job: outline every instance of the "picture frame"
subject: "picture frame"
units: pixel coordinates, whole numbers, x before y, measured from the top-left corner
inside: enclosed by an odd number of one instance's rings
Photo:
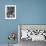
[[[16,5],[5,5],[5,19],[16,19]]]
[[[46,24],[18,24],[18,42],[21,42],[22,40],[31,40],[31,41],[46,41]],[[27,31],[28,30],[28,32],[27,33],[25,32],[26,34],[24,34],[24,31]],[[25,36],[28,36],[26,39]],[[24,34],[24,35],[23,34]],[[28,35],[27,35],[28,34]]]

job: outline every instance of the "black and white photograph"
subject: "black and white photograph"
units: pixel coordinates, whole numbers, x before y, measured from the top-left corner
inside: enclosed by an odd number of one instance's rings
[[[5,5],[5,19],[16,19],[16,5]]]
[[[40,46],[40,43],[46,42],[46,25],[35,25],[31,24],[33,25],[29,24],[19,24],[18,27],[18,41],[20,44],[20,46],[31,46],[33,43],[33,45],[36,44],[37,46],[38,42]]]

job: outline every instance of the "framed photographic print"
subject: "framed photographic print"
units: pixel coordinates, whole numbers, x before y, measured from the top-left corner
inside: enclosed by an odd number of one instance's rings
[[[16,5],[5,5],[5,19],[16,19]]]
[[[28,41],[26,40],[37,41],[46,41],[46,25],[44,24],[19,24],[18,27],[18,42],[20,42],[25,40]]]

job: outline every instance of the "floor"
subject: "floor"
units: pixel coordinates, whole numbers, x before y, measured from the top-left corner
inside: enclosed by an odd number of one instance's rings
[[[31,40],[25,41],[26,40],[21,40],[20,45],[21,46],[46,46],[46,42],[44,41],[34,41],[32,42]]]
[[[8,44],[0,44],[0,46],[8,46]],[[18,46],[18,44],[13,44],[15,45],[9,45],[12,46]]]
[[[46,42],[44,41],[36,41],[32,42],[31,40],[25,41],[27,40],[21,40],[19,44],[20,45],[16,44],[12,45],[15,46],[46,46]],[[0,46],[9,46],[6,44],[0,44]],[[11,45],[10,44],[10,46],[11,46]]]

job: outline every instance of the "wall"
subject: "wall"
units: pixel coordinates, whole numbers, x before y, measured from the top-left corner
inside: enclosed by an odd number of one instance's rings
[[[8,37],[9,32],[14,31],[15,31],[17,35],[18,30],[17,29],[17,25],[20,24],[46,24],[46,0],[0,0],[0,44],[3,43],[3,44],[7,44],[8,42],[7,35]],[[5,5],[7,5],[8,4],[16,4],[16,18],[17,16],[16,20],[5,20]],[[17,44],[17,39],[16,42]]]
[[[14,0],[0,0],[0,44],[7,44],[9,42],[8,37],[9,33],[12,32],[16,32],[16,36],[17,34],[17,20],[5,20],[5,5],[11,4],[12,6],[12,4],[15,5],[16,5],[16,1]],[[18,39],[17,37],[15,42],[18,43],[17,39]]]
[[[19,24],[46,24],[46,0],[20,0],[16,2],[17,6],[17,17],[18,19],[17,20]]]

